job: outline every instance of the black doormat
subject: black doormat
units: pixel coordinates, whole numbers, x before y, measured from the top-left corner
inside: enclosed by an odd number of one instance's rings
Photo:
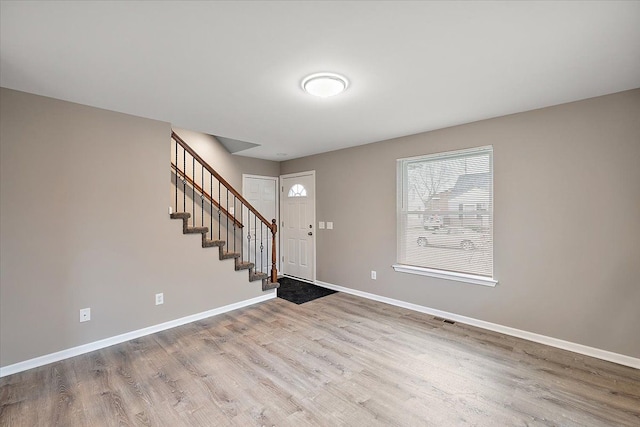
[[[337,292],[337,291],[317,286],[287,277],[282,277],[278,279],[280,286],[277,291],[278,297],[299,305]]]

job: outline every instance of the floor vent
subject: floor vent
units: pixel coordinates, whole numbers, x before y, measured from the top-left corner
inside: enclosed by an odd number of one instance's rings
[[[437,317],[432,318],[437,321],[441,321],[441,322],[445,320],[444,318],[439,317],[435,316]]]

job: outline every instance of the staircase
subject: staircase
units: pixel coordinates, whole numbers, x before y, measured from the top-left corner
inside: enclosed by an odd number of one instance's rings
[[[183,140],[172,131],[172,190],[174,194],[174,203],[169,217],[183,221],[183,234],[201,234],[202,248],[218,248],[218,256],[220,260],[233,259],[235,271],[248,270],[249,282],[261,280],[263,291],[280,287],[277,281],[277,270],[276,237],[277,229],[276,218],[269,221],[265,218],[236,190],[206,162]],[[264,236],[270,233],[270,239]]]

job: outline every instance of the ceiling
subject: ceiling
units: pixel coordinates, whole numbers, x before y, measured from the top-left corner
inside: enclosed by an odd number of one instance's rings
[[[0,86],[169,122],[176,126],[260,145],[243,151],[241,155],[274,160],[284,160],[640,87],[640,2],[591,1],[547,2],[306,2],[54,2],[0,2]],[[304,93],[299,84],[306,75],[321,71],[341,73],[351,81],[345,93],[325,100]]]

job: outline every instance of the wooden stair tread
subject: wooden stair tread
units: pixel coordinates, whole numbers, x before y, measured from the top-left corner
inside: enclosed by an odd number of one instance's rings
[[[221,240],[220,240],[203,239],[202,245],[204,248],[209,247],[223,247],[226,243],[225,241]]]
[[[240,258],[240,253],[228,252],[223,252],[221,251],[220,255],[220,259],[229,259]]]
[[[187,219],[191,217],[191,214],[186,212],[175,212],[170,214],[170,218],[173,219]]]
[[[254,263],[248,262],[237,262],[235,266],[235,270],[237,271],[247,269],[253,268],[254,267]]]
[[[187,227],[183,230],[185,234],[205,234],[209,231],[208,227]]]
[[[251,281],[263,280],[268,278],[270,276],[266,273],[259,272],[255,272],[250,274],[249,279]]]
[[[276,289],[279,288],[280,284],[277,282],[263,281],[262,288],[263,292],[264,291],[272,289]]]

